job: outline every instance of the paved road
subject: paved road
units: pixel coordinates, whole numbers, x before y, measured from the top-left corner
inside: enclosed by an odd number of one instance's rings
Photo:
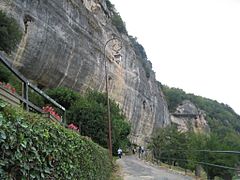
[[[125,156],[121,159],[117,160],[117,163],[121,166],[123,175],[124,176],[124,180],[193,180],[193,178],[175,173],[165,169],[162,169],[153,165],[150,164],[143,161],[142,161],[135,156]]]

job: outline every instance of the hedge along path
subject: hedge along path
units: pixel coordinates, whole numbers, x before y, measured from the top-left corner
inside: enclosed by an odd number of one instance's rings
[[[0,175],[0,179],[64,179],[79,180],[84,179],[105,180],[109,179],[112,169],[111,162],[109,158],[108,151],[90,140],[69,129],[63,127],[57,123],[45,119],[36,114],[24,112],[21,108],[14,108],[6,104],[0,100]]]

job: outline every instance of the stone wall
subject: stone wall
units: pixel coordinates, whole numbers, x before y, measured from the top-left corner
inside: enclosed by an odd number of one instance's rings
[[[127,35],[119,34],[116,28],[112,26],[110,18],[111,14],[106,6],[105,0],[51,0],[47,1],[43,0],[1,0],[0,5],[0,9],[6,12],[18,21],[24,34],[21,42],[17,50],[11,56],[13,66],[17,68],[28,78],[42,87],[52,87],[65,86],[80,92],[84,91],[88,88],[105,91],[104,54],[104,44],[111,38],[113,33],[122,39],[123,46],[120,52],[122,58],[115,60],[113,52],[111,48],[113,42],[109,43],[106,48],[107,68],[111,77],[109,85],[110,96],[118,102],[124,113],[132,125],[132,129],[130,138],[133,143],[140,144],[147,142],[155,129],[169,124],[169,116],[167,106],[161,91],[156,82],[154,72],[150,71],[150,78],[147,78],[141,63],[136,54]]]

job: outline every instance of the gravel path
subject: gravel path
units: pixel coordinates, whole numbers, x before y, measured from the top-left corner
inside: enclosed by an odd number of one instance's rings
[[[123,159],[118,159],[117,162],[121,167],[124,178],[124,180],[193,180],[193,178],[188,176],[186,176],[172,172],[169,170],[163,169],[150,164],[143,161],[139,159],[135,156],[125,156],[121,158]]]

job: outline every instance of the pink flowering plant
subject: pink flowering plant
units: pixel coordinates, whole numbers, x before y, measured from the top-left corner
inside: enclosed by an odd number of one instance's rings
[[[54,118],[61,122],[62,120],[62,119],[59,114],[55,111],[53,107],[49,106],[45,106],[42,108],[43,112],[48,113],[50,113],[53,117],[54,115]]]
[[[4,88],[5,89],[6,89],[12,93],[15,94],[16,92],[16,90],[11,84],[2,82],[0,80],[0,86]]]
[[[73,130],[79,132],[79,130],[78,126],[72,123],[68,125],[68,128]]]

